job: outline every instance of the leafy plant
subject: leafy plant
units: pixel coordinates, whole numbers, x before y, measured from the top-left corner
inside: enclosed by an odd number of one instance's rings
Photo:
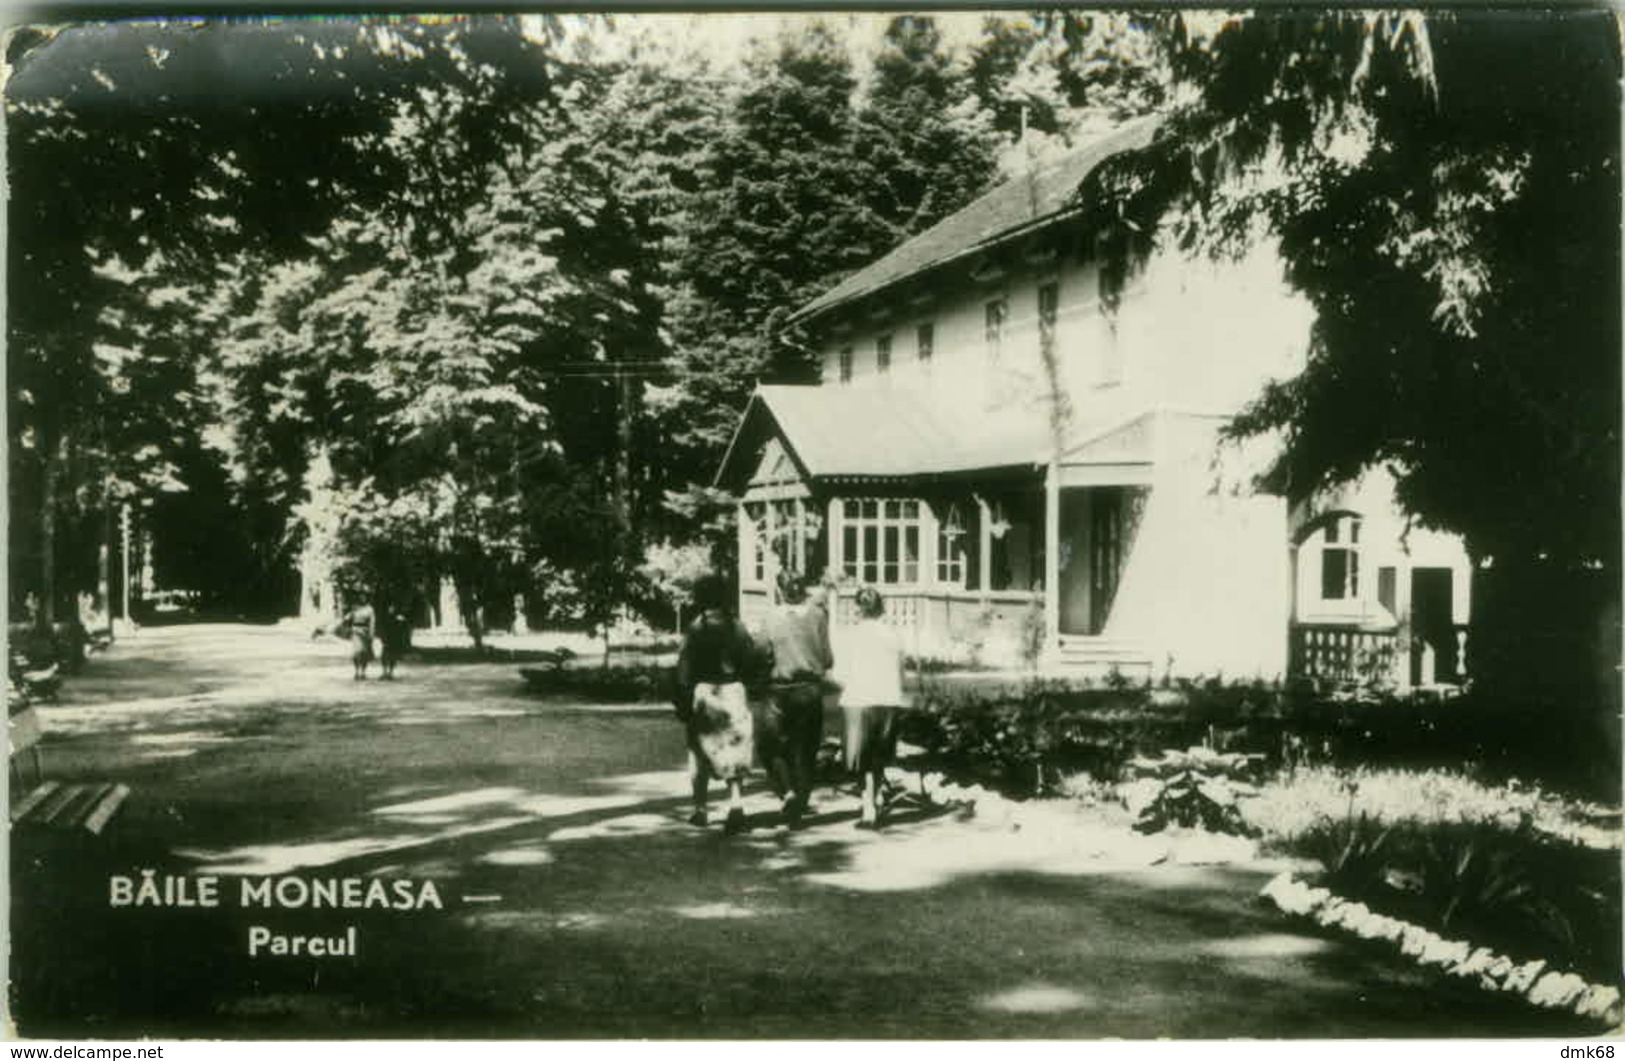
[[[1520,925],[1527,933],[1546,941],[1545,952],[1572,961],[1576,942],[1573,924],[1554,901],[1543,895],[1528,866],[1529,849],[1523,846],[1533,835],[1526,817],[1515,832],[1509,835],[1482,824],[1464,833],[1456,831],[1436,833],[1428,838],[1423,857],[1422,877],[1425,896],[1439,909],[1439,924],[1446,929],[1459,925]]]
[[[1239,753],[1221,753],[1199,746],[1182,751],[1170,751],[1156,759],[1136,758],[1129,766],[1138,776],[1161,779],[1160,788],[1142,810],[1134,826],[1137,831],[1148,833],[1161,831],[1172,825],[1231,835],[1254,836],[1257,830],[1247,822],[1240,809],[1239,798],[1257,791],[1243,779],[1252,771],[1255,757]]]
[[[1340,822],[1330,822],[1324,831],[1313,835],[1308,848],[1322,863],[1328,884],[1362,896],[1369,895],[1385,882],[1386,858],[1392,827],[1363,812],[1357,818],[1349,817]]]

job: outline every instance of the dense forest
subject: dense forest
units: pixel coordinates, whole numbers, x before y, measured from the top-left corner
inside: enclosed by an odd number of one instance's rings
[[[1388,463],[1418,521],[1462,533],[1479,562],[1546,573],[1525,583],[1562,589],[1567,572],[1619,572],[1619,35],[1607,17],[1273,15],[1255,18],[1055,11],[1021,15],[759,16],[737,52],[713,39],[742,26],[740,16],[207,20],[38,27],[12,36],[8,58],[10,609],[47,622],[74,613],[82,594],[115,611],[126,513],[142,586],[194,591],[221,613],[274,616],[298,610],[301,566],[316,562],[350,592],[389,593],[422,613],[448,579],[472,628],[510,622],[516,601],[533,622],[599,624],[626,610],[662,618],[695,570],[726,552],[729,509],[706,486],[739,410],[756,382],[809,380],[815,371],[788,313],[849,272],[962,206],[1032,158],[1152,111],[1165,119],[1153,146],[1106,167],[1083,199],[1110,277],[1125,277],[1160,238],[1218,255],[1262,231],[1279,240],[1288,276],[1319,314],[1304,376],[1259,398],[1235,430],[1285,433],[1280,486],[1300,490]]]

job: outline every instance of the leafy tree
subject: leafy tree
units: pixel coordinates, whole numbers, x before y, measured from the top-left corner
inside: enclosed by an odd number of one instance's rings
[[[243,464],[260,468],[286,503],[305,478],[301,465],[318,452],[331,461],[338,498],[371,516],[326,541],[342,553],[328,558],[339,569],[431,571],[451,577],[475,642],[526,579],[527,566],[543,554],[534,523],[545,514],[525,502],[564,481],[570,490],[612,499],[617,531],[592,538],[634,556],[627,541],[632,523],[631,442],[612,426],[629,421],[634,396],[607,371],[627,359],[654,359],[656,305],[646,291],[641,234],[614,193],[615,158],[576,117],[596,89],[590,73],[555,60],[540,45],[509,52],[507,37],[480,46],[449,33],[437,40],[450,56],[450,68],[399,105],[372,149],[398,172],[396,188],[375,207],[343,210],[305,258],[248,274],[231,297],[246,310],[229,315],[220,374],[235,407],[233,452]],[[392,517],[413,542],[432,542],[431,559],[386,556]]]
[[[1380,465],[1396,472],[1401,502],[1419,523],[1460,533],[1486,576],[1470,656],[1479,679],[1552,692],[1586,686],[1598,671],[1574,635],[1613,600],[1612,659],[1617,663],[1620,468],[1619,36],[1610,16],[1582,12],[1519,14],[1437,12],[1428,15],[1284,14],[1225,20],[1183,14],[1169,38],[1171,65],[1192,90],[1151,147],[1106,169],[1088,195],[1105,250],[1120,265],[1147,251],[1159,220],[1172,219],[1179,238],[1223,252],[1266,232],[1279,240],[1288,281],[1311,301],[1317,313],[1306,371],[1265,393],[1236,424],[1237,434],[1283,431],[1288,444],[1274,483],[1299,498]]]
[[[203,345],[188,312],[210,283],[214,264],[239,249],[294,247],[342,202],[361,194],[371,172],[354,164],[353,145],[381,114],[369,105],[401,70],[368,43],[371,26],[312,22],[293,33],[278,24],[177,22],[23,28],[9,42],[12,75],[6,85],[9,163],[8,367],[10,378],[10,470],[14,506],[41,514],[36,528],[12,525],[12,585],[39,592],[47,619],[76,585],[57,585],[57,560],[70,554],[57,534],[91,515],[87,510],[183,487],[175,472],[200,443],[194,363]]]
[[[673,606],[675,613],[674,623],[678,633],[683,630],[682,604],[690,598],[694,585],[712,570],[710,551],[703,543],[680,545],[667,542],[658,542],[647,546],[641,573]]]
[[[988,114],[979,106],[956,62],[945,50],[940,32],[930,17],[904,14],[891,19],[874,62],[865,97],[857,113],[853,148],[871,179],[866,194],[873,217],[893,230],[889,242],[897,243],[935,223],[980,195],[993,177],[998,139]]]
[[[694,167],[696,188],[676,200],[672,223],[673,274],[666,303],[674,383],[654,396],[666,428],[664,439],[676,476],[668,503],[692,525],[708,527],[725,568],[730,537],[720,532],[732,515],[705,486],[750,391],[758,381],[798,382],[814,380],[819,368],[800,333],[784,324],[789,312],[907,238],[966,204],[984,189],[993,172],[994,134],[929,17],[903,16],[891,20],[863,91],[846,49],[829,29],[816,25],[751,57],[741,84],[733,86],[721,125]]]
[[[1166,47],[1167,17],[1055,9],[1024,15],[988,15],[981,38],[972,49],[969,71],[974,94],[993,117],[995,128],[1020,150],[1007,153],[1002,163],[1007,172],[1029,164],[1032,157],[1070,146],[1123,122],[1153,112],[1166,104],[1173,81]]]

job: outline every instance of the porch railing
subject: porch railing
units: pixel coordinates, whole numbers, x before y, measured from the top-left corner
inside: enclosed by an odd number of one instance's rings
[[[885,595],[883,622],[907,630],[912,630],[918,623],[919,595],[914,593]],[[836,597],[833,621],[840,626],[852,625],[859,621],[854,593],[842,592]]]
[[[1465,683],[1468,675],[1468,625],[1457,624],[1434,644],[1420,638],[1402,638],[1398,630],[1374,631],[1358,627],[1323,624],[1301,624],[1293,626],[1289,664],[1292,675],[1343,682],[1388,683],[1404,687]]]
[[[1318,625],[1300,624],[1292,628],[1289,665],[1292,675],[1334,681],[1363,683],[1392,682],[1402,674],[1396,669],[1400,643],[1396,631],[1374,631],[1352,626]]]

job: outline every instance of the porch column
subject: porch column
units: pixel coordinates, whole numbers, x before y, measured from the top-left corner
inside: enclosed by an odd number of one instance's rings
[[[752,540],[753,534],[745,503],[741,501],[736,504],[736,594],[737,594],[735,615],[743,614],[744,589],[749,573],[753,572]]]
[[[1291,676],[1302,666],[1302,662],[1297,656],[1295,649],[1300,635],[1298,630],[1299,616],[1299,545],[1292,541],[1292,533],[1289,526],[1288,539],[1288,578],[1289,594],[1288,627],[1286,634],[1287,646],[1286,658],[1287,662],[1287,675]]]
[[[793,502],[793,517],[795,522],[792,534],[794,545],[794,563],[797,575],[804,579],[807,573],[806,524],[806,502],[798,496]]]
[[[976,495],[975,499],[978,509],[978,589],[985,597],[990,591],[991,541],[991,508],[981,495]]]
[[[841,623],[839,592],[833,588],[843,578],[844,564],[843,499],[837,495],[832,495],[827,503],[825,530],[827,537],[825,581],[831,586],[827,599],[827,612],[832,629]]]
[[[1060,586],[1059,554],[1060,480],[1058,459],[1052,458],[1047,468],[1045,486],[1045,549],[1044,606],[1045,636],[1041,659],[1052,658],[1059,648]]]
[[[827,503],[825,526],[827,536],[827,574],[830,579],[837,580],[841,577],[844,569],[844,536],[842,524],[843,500],[838,496],[832,496]]]
[[[770,604],[775,605],[779,604],[778,591],[780,568],[778,544],[779,525],[777,508],[774,502],[769,499],[764,505],[764,576],[767,586],[767,599]]]

